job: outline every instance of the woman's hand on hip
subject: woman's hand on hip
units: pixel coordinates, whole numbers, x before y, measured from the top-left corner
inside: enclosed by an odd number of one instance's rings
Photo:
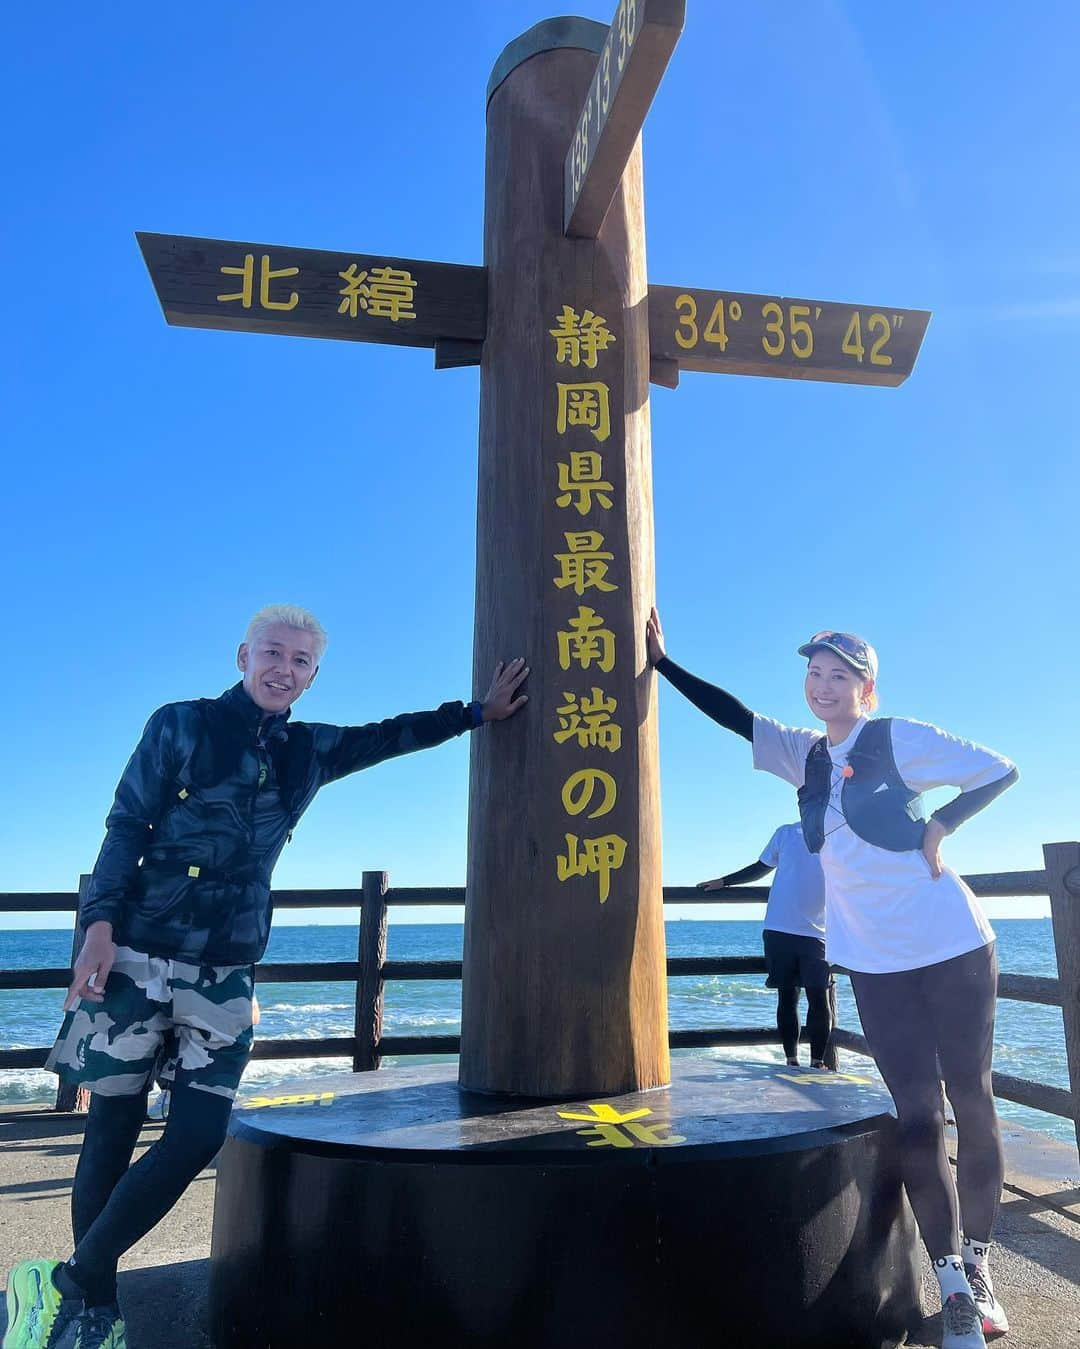
[[[928,865],[933,878],[938,879],[942,875],[943,867],[940,852],[940,846],[948,831],[940,821],[932,818],[927,824],[922,847],[922,853]]]

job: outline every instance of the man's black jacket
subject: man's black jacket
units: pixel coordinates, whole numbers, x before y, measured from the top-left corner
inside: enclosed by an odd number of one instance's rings
[[[473,709],[459,702],[354,728],[288,721],[288,713],[267,718],[239,683],[220,697],[167,704],[151,717],[120,782],[106,824],[106,835],[79,913],[82,929],[99,920],[111,921],[116,942],[150,954],[216,965],[246,964],[258,960],[265,950],[271,921],[270,874],[293,827],[323,784],[387,759],[440,743],[474,726]]]

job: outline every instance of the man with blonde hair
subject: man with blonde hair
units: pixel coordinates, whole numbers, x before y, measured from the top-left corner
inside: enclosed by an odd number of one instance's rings
[[[513,715],[528,699],[517,690],[529,672],[522,658],[498,664],[484,701],[443,703],[439,708],[354,727],[289,721],[291,706],[316,678],[327,635],[313,615],[293,606],[271,606],[254,615],[236,655],[242,679],[220,697],[167,704],[152,715],[120,781],[78,922],[84,939],[64,1006],[67,1014],[47,1065],[67,1082],[87,1087],[93,1095],[72,1193],[74,1252],[67,1261],[27,1260],[14,1267],[7,1282],[8,1324],[3,1349],[52,1349],[75,1319],[78,1349],[125,1349],[124,1323],[115,1297],[118,1258],[162,1218],[222,1146],[237,1086],[251,1050],[254,965],[265,950],[271,922],[270,878],[275,862],[300,817],[324,783]],[[153,1079],[171,1088],[171,1110],[160,1138],[131,1166]]]

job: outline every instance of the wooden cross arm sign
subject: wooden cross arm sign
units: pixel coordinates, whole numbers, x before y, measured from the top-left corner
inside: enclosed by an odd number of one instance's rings
[[[911,373],[931,315],[929,311],[750,294],[650,285],[648,291],[650,358],[654,382],[675,385],[679,370],[686,370],[891,386],[899,386]]]
[[[419,260],[140,232],[137,239],[167,321],[176,325],[437,348],[437,364],[472,364],[478,358],[486,327],[486,274],[484,268]],[[439,348],[448,358],[440,362]]]
[[[685,22],[685,0],[620,0],[577,122],[564,167],[564,234],[575,237],[595,238],[598,234],[647,113]]]

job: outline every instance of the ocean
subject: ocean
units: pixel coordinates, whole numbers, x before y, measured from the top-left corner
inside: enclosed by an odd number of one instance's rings
[[[773,1022],[776,995],[764,987],[764,975],[679,977],[668,983],[671,1028],[767,1025]],[[999,1001],[994,1066],[1001,1072],[1068,1088],[1062,1017],[1058,1008],[1003,1000]],[[257,1035],[269,1039],[311,1039],[352,1034],[354,985],[337,982],[297,984],[259,983],[258,990],[262,1018]],[[460,983],[455,981],[391,982],[385,988],[384,1034],[451,1034],[460,1031]],[[50,1045],[60,1022],[62,996],[59,990],[0,990],[0,1049]],[[760,922],[673,920],[666,925],[669,956],[761,955]],[[280,926],[273,931],[266,958],[277,963],[356,959],[356,926]],[[1055,977],[1056,966],[1050,920],[995,920],[1002,971]],[[387,954],[394,960],[460,960],[464,933],[461,924],[390,925]],[[56,930],[0,931],[0,969],[65,966],[70,956],[70,933]],[[311,1059],[253,1062],[246,1071],[240,1095],[263,1094],[284,1081],[347,1071],[346,1059]],[[50,1103],[55,1091],[56,1077],[38,1070],[0,1070],[0,1105]],[[1070,1143],[1075,1135],[1070,1121],[999,1100],[1000,1116]],[[782,1062],[779,1045],[687,1051],[704,1056]],[[860,1029],[847,978],[838,978],[839,1023],[847,1029]],[[868,1060],[842,1052],[842,1067],[865,1070]],[[386,1059],[383,1064],[438,1062],[437,1058]]]

